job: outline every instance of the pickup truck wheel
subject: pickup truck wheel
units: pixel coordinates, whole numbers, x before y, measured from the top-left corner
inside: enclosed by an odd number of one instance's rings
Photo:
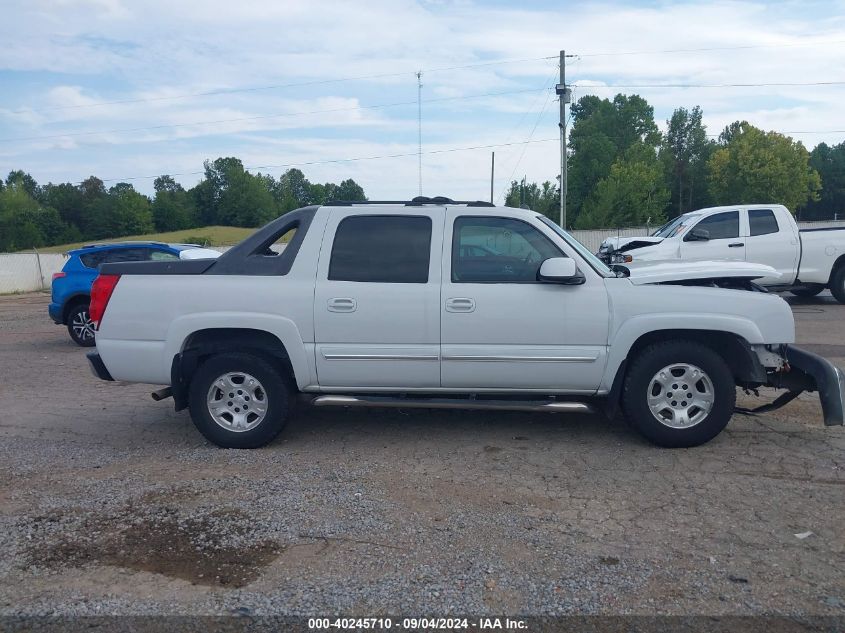
[[[90,317],[88,303],[76,305],[72,308],[68,314],[67,321],[67,328],[70,336],[77,345],[85,347],[91,347],[95,345],[95,333],[94,324]]]
[[[834,272],[831,278],[830,288],[831,292],[838,302],[845,304],[845,263],[841,263]]]
[[[290,412],[290,394],[287,386],[279,372],[263,359],[247,354],[232,353],[214,356],[200,366],[191,381],[189,393],[189,404],[192,420],[200,432],[210,441],[223,448],[258,448],[271,442],[284,427]]]
[[[824,285],[811,285],[802,287],[790,289],[790,293],[799,297],[807,297],[805,298],[813,297],[821,293],[824,289]]]
[[[669,341],[648,346],[636,358],[627,372],[622,403],[627,417],[634,427],[653,443],[666,447],[691,447],[705,443],[720,433],[730,420],[734,410],[736,394],[734,379],[728,366],[718,354],[706,346],[690,341]]]

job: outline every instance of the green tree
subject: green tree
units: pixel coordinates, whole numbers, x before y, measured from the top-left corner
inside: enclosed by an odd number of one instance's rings
[[[42,194],[45,204],[56,209],[63,221],[78,231],[83,224],[83,218],[86,203],[81,188],[70,183],[55,184],[49,183],[42,188]]]
[[[822,142],[814,148],[810,154],[809,165],[819,173],[822,183],[822,190],[818,201],[810,201],[800,216],[805,219],[822,219],[845,218],[845,141],[831,147]]]
[[[220,195],[217,219],[220,224],[247,227],[255,227],[265,223],[279,215],[277,203],[263,178],[251,174],[243,170],[237,171],[233,170],[228,174],[226,187]]]
[[[277,199],[281,206],[282,213],[286,213],[290,211],[313,203],[312,193],[312,186],[301,170],[295,168],[291,168],[282,174],[278,182],[278,186]]]
[[[44,224],[49,218],[51,210],[56,220],[59,217],[53,209],[45,209],[33,198],[19,181],[13,181],[0,191],[0,252],[28,249],[45,245],[45,239],[39,224]]]
[[[702,111],[698,105],[691,110],[682,107],[675,110],[667,123],[667,131],[664,135],[659,157],[663,163],[666,181],[671,193],[668,216],[674,217],[687,211],[708,206],[710,199],[707,183],[707,162],[716,144],[708,140],[705,127],[702,122]]]
[[[609,176],[613,164],[634,144],[642,144],[655,148],[660,144],[660,133],[654,120],[653,108],[641,96],[617,94],[612,101],[589,95],[581,98],[572,107],[573,124],[569,139],[570,153],[569,159],[568,194],[569,216],[576,219],[586,201],[600,181]]]
[[[524,206],[557,222],[560,215],[559,210],[560,206],[559,187],[550,181],[546,181],[539,185],[535,183],[528,183],[524,178],[522,182],[512,181],[505,198],[505,205],[518,208]]]
[[[716,204],[734,204],[772,202],[784,204],[794,213],[813,200],[817,200],[821,184],[819,173],[809,165],[809,153],[802,144],[776,132],[765,132],[744,121],[729,125],[729,134],[722,134],[722,144],[713,154],[708,163],[710,175],[710,189]]]
[[[21,170],[14,170],[9,172],[6,181],[6,186],[15,186],[24,190],[31,198],[38,200],[40,196],[40,189],[35,179],[29,174]]]
[[[153,221],[157,231],[171,231],[195,227],[195,208],[192,198],[184,188],[169,175],[162,175],[154,180],[155,197],[152,206]]]
[[[96,197],[89,207],[89,217],[85,232],[86,238],[100,239],[152,232],[154,227],[150,201],[146,196],[137,192],[130,183],[118,183],[109,189],[106,196]]]
[[[352,179],[347,179],[342,181],[335,191],[332,192],[335,200],[350,201],[366,201],[367,199],[363,188]]]
[[[225,193],[230,187],[233,181],[241,178],[245,170],[240,159],[233,157],[221,157],[211,161],[204,161],[205,180],[192,190],[194,201],[198,211],[200,222],[205,225],[222,223],[220,219],[220,203]]]
[[[582,212],[576,219],[575,226],[580,229],[620,226],[653,225],[662,224],[665,220],[665,209],[671,194],[664,184],[662,170],[653,146],[641,144],[631,146],[625,154],[614,162],[608,175],[598,183],[585,202]]]

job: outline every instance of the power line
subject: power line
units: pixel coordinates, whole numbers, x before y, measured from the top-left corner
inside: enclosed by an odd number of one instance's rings
[[[547,95],[543,105],[539,112],[528,138],[522,142],[522,149],[509,178],[506,182],[500,194],[499,198],[501,199],[505,194],[504,188],[510,183],[524,156],[527,146],[532,140],[539,123],[549,104],[551,93],[547,94]]]
[[[358,81],[362,81],[405,76],[411,74],[404,71],[400,72],[382,73],[344,77],[329,79],[260,86],[251,86],[240,88],[230,88],[167,96],[117,100],[33,109],[27,108],[11,111],[16,114],[89,108],[102,106],[167,101],[200,97],[285,89]],[[462,65],[424,69],[419,72],[431,73],[511,64],[545,60],[546,56],[535,58],[508,59]]]
[[[812,86],[830,86],[845,85],[845,81],[825,81],[823,82],[783,82],[761,83],[735,83],[713,84],[588,84],[580,83],[572,84],[582,88],[586,89],[599,88],[662,88],[735,88],[758,87],[789,87]]]
[[[779,48],[815,47],[820,46],[833,45],[845,43],[845,39],[816,42],[805,42],[781,44],[748,45],[721,47],[688,48],[674,49],[650,50],[608,52],[602,52],[579,54],[576,57],[623,56],[680,53],[706,52]]]
[[[261,165],[245,166],[244,170],[278,169],[294,167],[302,167],[318,165],[397,158],[417,156],[418,151],[393,154],[310,161],[271,165]],[[537,139],[526,141],[471,146],[422,151],[423,154],[440,154],[475,150],[496,148],[531,143],[541,143],[553,141],[557,141],[558,137],[553,138]],[[102,179],[103,182],[121,182],[133,180],[156,179],[160,174],[152,176],[134,176],[119,178],[112,178]],[[171,176],[183,176],[204,174],[204,171],[173,173],[165,174]],[[74,184],[82,184],[78,182]]]
[[[378,73],[319,80],[237,88],[228,88],[166,96],[113,100],[82,104],[36,108],[23,108],[11,111],[16,114],[81,109],[117,105],[170,101],[200,97],[296,88],[359,81],[364,81],[405,76],[408,72]],[[586,57],[621,56],[666,54],[723,51],[780,48],[815,47],[842,44],[845,40],[832,40],[819,42],[784,44],[733,46],[729,47],[706,47],[702,48],[599,52],[578,54],[577,58]],[[498,60],[461,65],[422,69],[426,73],[431,73],[555,59],[555,55],[541,57]]]
[[[128,128],[94,131],[79,131],[37,136],[0,139],[0,143],[4,143],[72,137],[113,134],[185,127],[200,125],[214,125],[226,123],[242,122],[320,114],[385,108],[412,105],[418,105],[418,100],[370,105],[275,114],[206,121],[198,121]],[[425,103],[445,102],[450,101],[535,92],[546,89],[531,88],[517,90],[450,97],[443,97],[425,100]]]

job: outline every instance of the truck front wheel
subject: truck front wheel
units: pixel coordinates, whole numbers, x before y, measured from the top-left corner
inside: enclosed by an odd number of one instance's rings
[[[227,353],[212,357],[200,366],[191,380],[189,392],[189,406],[192,419],[197,428],[209,440],[222,448],[258,448],[271,442],[285,426],[290,413],[290,395],[288,387],[279,372],[269,363],[263,359],[249,354]]]
[[[836,269],[832,275],[830,281],[830,289],[832,294],[839,303],[845,304],[845,262],[842,262]]]
[[[639,353],[627,371],[622,400],[623,408],[628,419],[639,432],[655,444],[666,447],[693,447],[707,442],[720,433],[728,423],[733,413],[736,395],[735,384],[731,371],[723,359],[710,348],[692,341],[675,340],[653,344]]]

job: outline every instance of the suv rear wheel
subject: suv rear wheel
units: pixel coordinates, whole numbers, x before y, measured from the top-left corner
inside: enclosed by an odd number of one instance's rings
[[[189,404],[192,420],[200,432],[210,441],[223,448],[258,448],[271,442],[285,426],[290,412],[290,392],[280,373],[265,360],[257,356],[241,353],[228,353],[214,356],[201,365],[192,378],[189,391]]]
[[[691,447],[705,443],[720,433],[728,423],[733,413],[736,395],[735,383],[731,371],[723,359],[710,348],[692,341],[677,340],[658,343],[645,348],[636,358],[627,372],[622,400],[623,408],[628,419],[637,430],[655,444],[666,447]]]
[[[74,342],[83,347],[91,347],[95,345],[95,333],[94,324],[90,317],[89,310],[89,305],[87,304],[79,304],[71,308],[67,318],[67,326],[70,336]]]

